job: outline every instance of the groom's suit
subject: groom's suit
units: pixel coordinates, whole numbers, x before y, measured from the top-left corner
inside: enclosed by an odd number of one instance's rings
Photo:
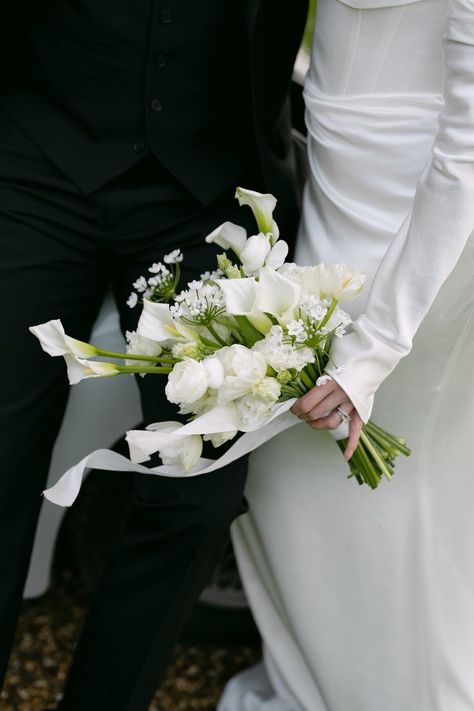
[[[51,452],[68,396],[62,363],[43,355],[26,327],[60,316],[71,335],[87,340],[107,283],[113,284],[124,330],[135,328],[137,315],[123,306],[133,280],[166,252],[179,246],[185,253],[184,278],[194,278],[211,266],[212,256],[202,237],[224,220],[239,221],[254,229],[247,208],[238,210],[232,194],[237,184],[274,193],[279,199],[276,217],[290,241],[297,220],[297,201],[289,127],[287,91],[306,16],[306,0],[293,4],[290,13],[284,0],[248,0],[245,5],[214,0],[101,0],[58,0],[39,3],[17,0],[14,11],[0,10],[0,327],[6,337],[1,349],[2,381],[0,416],[0,675],[5,671]],[[245,465],[237,463],[224,471],[191,479],[136,477],[135,494],[123,540],[110,561],[91,606],[61,708],[77,711],[139,711],[147,707],[189,612],[220,555],[230,523],[244,510]],[[139,380],[145,422],[176,417],[162,395],[162,383],[148,376]]]

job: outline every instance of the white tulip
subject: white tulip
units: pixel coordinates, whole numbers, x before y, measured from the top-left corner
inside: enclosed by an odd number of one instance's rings
[[[326,298],[335,299],[339,301],[347,302],[351,301],[357,297],[362,289],[366,279],[366,275],[350,266],[343,264],[326,265],[322,263],[318,266],[320,279],[320,286],[321,298]]]
[[[131,461],[136,463],[149,460],[151,454],[158,452],[164,464],[182,467],[186,475],[191,471],[201,456],[202,450],[202,438],[198,435],[180,435],[178,430],[184,426],[178,422],[169,421],[151,425],[145,430],[128,431],[126,437],[129,447]]]
[[[240,252],[244,247],[247,240],[247,234],[244,228],[231,222],[225,222],[210,233],[204,240],[208,243],[214,243],[225,249],[232,249],[237,256],[240,256]]]
[[[239,202],[239,206],[246,205],[251,208],[256,220],[260,232],[265,233],[272,233],[274,243],[278,238],[279,234],[279,230],[277,225],[273,219],[273,212],[276,206],[277,202],[276,198],[270,194],[264,194],[254,191],[238,187],[235,195]]]
[[[78,340],[66,335],[62,324],[60,320],[56,319],[29,328],[30,332],[38,338],[43,349],[47,353],[52,356],[61,356],[70,353],[80,358],[87,358],[97,354],[97,350],[94,346]]]
[[[169,401],[176,404],[188,405],[200,399],[206,393],[208,386],[208,379],[206,369],[202,362],[194,360],[190,358],[186,358],[176,364],[171,372],[168,376],[168,381],[165,390],[166,396]]]
[[[277,269],[283,265],[288,254],[289,248],[287,243],[283,240],[279,240],[272,248],[265,261],[265,265],[273,269]]]
[[[259,233],[258,235],[254,235],[249,238],[246,243],[240,254],[240,258],[244,272],[248,277],[258,272],[260,268],[264,266],[267,257],[271,250],[270,234]]]
[[[111,363],[86,360],[78,357],[71,353],[65,353],[64,358],[66,363],[69,382],[72,385],[76,384],[85,379],[101,377],[108,377],[118,375],[120,371]]]

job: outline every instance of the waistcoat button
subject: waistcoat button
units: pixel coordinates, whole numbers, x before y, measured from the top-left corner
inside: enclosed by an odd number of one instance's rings
[[[150,106],[151,110],[157,113],[161,111],[162,109],[162,105],[160,101],[155,98],[150,101]]]

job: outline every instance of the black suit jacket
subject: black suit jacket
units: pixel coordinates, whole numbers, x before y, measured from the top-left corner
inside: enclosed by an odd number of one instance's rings
[[[73,3],[65,0],[17,0],[3,11],[1,26],[0,106],[62,171],[86,194],[137,162],[144,147],[149,147],[158,158],[204,205],[209,202],[239,174],[249,159],[256,161],[264,182],[253,187],[273,192],[279,200],[277,216],[288,237],[293,234],[299,210],[290,129],[289,85],[307,14],[307,0],[294,0],[290,7],[285,0],[240,0],[243,4],[222,0],[125,0],[77,0]]]

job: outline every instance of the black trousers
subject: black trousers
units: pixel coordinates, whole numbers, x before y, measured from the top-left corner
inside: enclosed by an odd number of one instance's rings
[[[123,330],[134,330],[141,309],[130,310],[125,304],[133,281],[170,250],[179,247],[184,251],[183,284],[215,265],[213,249],[204,243],[203,236],[227,219],[254,229],[249,208],[240,208],[233,196],[235,187],[227,188],[210,206],[202,207],[151,157],[86,198],[5,117],[0,115],[0,361],[0,680],[5,673],[29,561],[36,524],[51,453],[67,401],[68,387],[63,360],[45,355],[27,327],[60,317],[68,334],[87,341],[107,287],[113,285]],[[113,554],[95,594],[75,656],[61,708],[76,711],[139,711],[147,708],[187,616],[223,551],[230,523],[245,510],[244,490],[246,463],[238,462],[225,470],[193,478],[170,479],[138,474],[124,538]],[[176,412],[163,396],[164,380],[156,375],[138,379],[145,423],[176,418]]]

